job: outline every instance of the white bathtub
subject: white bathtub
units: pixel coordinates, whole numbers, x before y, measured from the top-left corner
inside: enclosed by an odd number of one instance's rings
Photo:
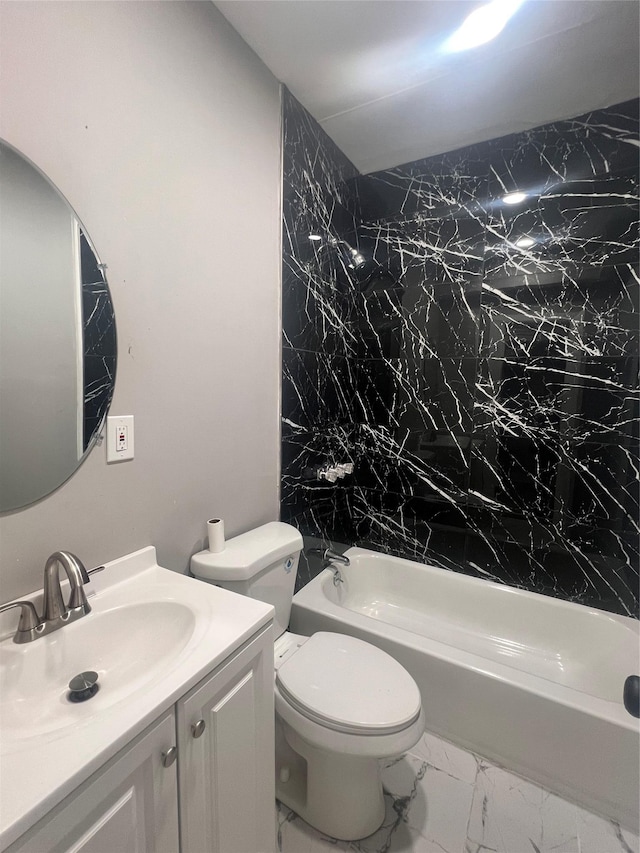
[[[359,548],[347,550],[352,565],[340,569],[344,582],[335,586],[329,569],[317,577],[294,596],[290,628],[301,635],[329,629],[359,637],[387,650],[411,672],[421,689],[428,730],[485,756],[551,790],[638,831],[640,756],[639,720],[627,713],[621,700],[626,676],[640,673],[640,630],[636,620]]]

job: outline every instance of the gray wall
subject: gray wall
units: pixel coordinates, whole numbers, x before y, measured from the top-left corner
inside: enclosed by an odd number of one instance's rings
[[[40,587],[46,555],[58,548],[70,549],[90,566],[155,543],[161,564],[179,571],[187,570],[190,553],[204,547],[206,518],[223,515],[229,536],[278,517],[280,113],[278,83],[209,2],[1,3],[0,8],[0,135],[36,163],[75,207],[108,271],[118,326],[119,362],[112,414],[135,414],[136,459],[107,467],[104,446],[95,448],[78,472],[52,496],[0,519],[0,601]]]

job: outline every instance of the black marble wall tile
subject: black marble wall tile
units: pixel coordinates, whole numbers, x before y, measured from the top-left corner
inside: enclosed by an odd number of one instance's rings
[[[347,423],[353,421],[355,400],[357,396],[356,379],[356,363],[345,357],[285,348],[283,354],[282,415],[285,423],[307,427],[331,428],[335,423]]]
[[[357,181],[358,191],[368,220],[395,220],[426,216],[439,219],[474,216],[482,213],[482,202],[487,184],[489,166],[481,146],[471,146],[436,158],[427,158],[381,172],[359,177]]]
[[[631,615],[638,615],[639,458],[638,325],[638,104],[634,102],[366,176],[359,176],[317,126],[289,97],[285,141],[285,345],[283,399],[283,515],[297,523],[304,534],[335,543],[358,544],[508,584]],[[318,466],[353,460],[355,473],[332,486],[312,479]],[[324,227],[331,239],[309,248],[309,229]],[[504,195],[518,191],[526,195],[516,204],[505,204]]]
[[[363,425],[353,437],[352,453],[355,459],[354,485],[366,490],[411,497],[440,499],[445,497],[451,500],[464,501],[468,484],[470,445],[470,439],[465,436],[452,436],[435,433],[411,432],[401,428],[395,429]]]
[[[638,325],[638,307],[639,285],[636,265],[627,264],[599,269],[591,267],[569,268],[559,273],[524,273],[485,282],[482,291],[482,308],[480,324],[480,355],[512,356],[529,358],[539,356],[591,357],[633,355],[638,353],[639,338]]]
[[[568,265],[596,267],[633,263],[638,258],[639,240],[637,212],[638,182],[636,170],[622,174],[611,174],[557,183],[540,194],[531,195],[518,205],[508,205],[497,201],[489,209],[487,219],[488,240],[486,244],[485,261],[486,279],[531,272],[563,272]]]
[[[414,498],[372,490],[354,489],[353,504],[355,541],[362,546],[393,555],[426,562],[445,568],[459,570],[463,562],[466,531],[463,512],[452,502],[438,498],[426,499]]]
[[[335,288],[318,281],[309,274],[307,286],[299,279],[289,279],[285,284],[283,292],[283,315],[284,345],[291,348],[330,354],[355,355],[360,343],[355,339],[348,323],[352,305]]]
[[[303,535],[306,541],[311,540],[313,545],[327,547],[336,542],[353,543],[357,541],[353,519],[352,494],[351,489],[338,489],[330,494],[326,491],[319,491],[312,501],[308,501],[303,510],[296,511],[286,504],[281,506],[281,519],[295,526]],[[303,553],[301,557],[296,582],[296,591],[309,581],[321,567],[320,561],[309,558]],[[323,531],[331,531],[331,536],[324,536]]]
[[[284,154],[283,159],[283,343],[285,347],[346,355],[355,352],[355,338],[350,332],[348,323],[354,294],[357,290],[350,248],[355,251],[357,246],[356,224],[359,219],[359,206],[354,181],[357,170],[287,90],[283,89]]]
[[[539,437],[547,443],[565,441],[577,446],[578,442],[593,441],[635,442],[638,436],[638,358],[557,358],[538,357],[527,359],[520,357],[480,359],[476,389],[475,425],[477,430],[487,424],[505,434],[521,434]]]
[[[476,356],[480,321],[481,283],[462,276],[459,280],[445,284],[433,282],[420,276],[419,270],[409,269],[398,286],[376,288],[357,297],[351,328],[358,337],[355,350],[361,357],[386,358],[408,357],[416,359],[445,357]]]
[[[540,193],[564,181],[587,179],[596,176],[638,169],[638,100],[632,100],[616,106],[497,139],[481,146],[489,166],[491,197],[496,197],[510,192],[531,190]]]
[[[600,529],[609,530],[622,536],[639,532],[640,510],[638,486],[637,443],[630,447],[588,443],[577,449],[571,458],[566,459],[560,473],[567,473],[571,488],[566,497],[565,523],[573,523],[574,530],[578,527],[586,537],[590,531]]]
[[[401,274],[405,279],[407,270],[414,269],[419,273],[419,278],[414,274],[409,281],[402,281],[407,286],[416,281],[426,280],[436,283],[455,283],[467,278],[481,280],[485,257],[484,247],[485,219],[483,215],[476,218],[441,219],[435,216],[419,216],[409,219],[362,224],[359,231],[361,243],[372,246],[374,257],[382,253],[385,260],[391,252],[398,258]]]
[[[356,462],[354,451],[356,443],[354,436],[354,426],[347,425],[328,424],[314,428],[304,428],[285,420],[282,427],[282,469],[281,500],[282,508],[290,514],[296,514],[304,512],[308,505],[331,499],[334,492],[345,487],[342,482],[336,485],[318,479],[317,474],[319,468],[346,462]]]

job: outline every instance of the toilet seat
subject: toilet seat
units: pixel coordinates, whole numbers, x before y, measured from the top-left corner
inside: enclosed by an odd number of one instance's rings
[[[404,731],[417,721],[421,712],[421,697],[415,681],[399,663],[385,652],[370,644],[347,635],[325,632],[319,632],[313,635],[279,666],[276,673],[276,687],[280,695],[298,714],[323,727],[350,735],[390,735]]]

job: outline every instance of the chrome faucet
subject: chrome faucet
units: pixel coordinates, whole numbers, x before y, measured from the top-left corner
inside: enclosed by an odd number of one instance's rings
[[[87,571],[81,561],[74,555],[69,552],[57,551],[48,558],[44,572],[43,615],[41,620],[33,603],[29,601],[16,601],[0,606],[0,613],[15,607],[20,607],[21,613],[14,641],[19,644],[30,642],[54,631],[90,613],[91,609],[84,591],[84,584],[90,581],[89,575],[104,569],[104,565]],[[60,565],[64,568],[70,584],[70,593],[67,605],[65,605],[62,595],[59,574]]]
[[[344,583],[338,566],[333,563],[338,563],[344,566],[349,566],[350,562],[349,558],[336,552],[329,548],[308,548],[305,553],[308,555],[317,555],[321,557],[323,564],[322,569],[330,569],[333,573],[333,583],[335,587],[340,583]]]
[[[91,612],[83,587],[84,583],[89,583],[89,576],[82,562],[73,554],[63,551],[57,551],[50,556],[46,562],[44,574],[43,617],[45,623],[63,620],[66,624]],[[62,596],[59,574],[60,565],[64,568],[70,583],[70,594],[68,604],[66,608]]]

